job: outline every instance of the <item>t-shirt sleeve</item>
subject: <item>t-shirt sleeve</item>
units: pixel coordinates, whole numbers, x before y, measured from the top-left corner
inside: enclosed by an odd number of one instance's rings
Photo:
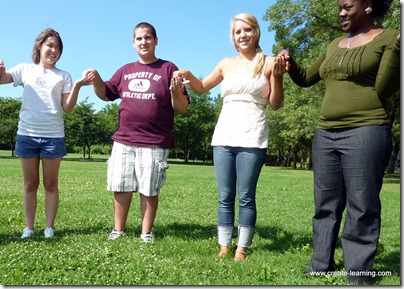
[[[70,73],[65,72],[63,78],[64,78],[64,82],[62,90],[62,94],[70,93],[72,91],[73,83],[72,78],[70,74]]]
[[[19,86],[23,86],[22,73],[24,69],[26,66],[26,64],[19,64],[7,71],[11,74],[13,81],[13,85],[14,87]]]
[[[121,81],[122,71],[123,68],[121,68],[117,70],[111,78],[111,79],[105,82],[106,88],[106,95],[109,100],[112,101],[117,99],[120,98],[119,91],[119,86]]]

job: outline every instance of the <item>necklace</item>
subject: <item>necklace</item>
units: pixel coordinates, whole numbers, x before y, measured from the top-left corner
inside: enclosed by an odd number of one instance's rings
[[[351,47],[351,43],[355,41],[358,36],[360,37],[363,33],[360,33],[360,34],[353,37],[347,37],[348,41],[347,45],[347,49],[350,49]]]
[[[364,31],[352,37],[347,36],[348,41],[347,45],[347,49],[351,48],[351,43],[355,41],[357,38],[361,38],[361,36],[367,33],[375,27],[373,26],[370,27]]]

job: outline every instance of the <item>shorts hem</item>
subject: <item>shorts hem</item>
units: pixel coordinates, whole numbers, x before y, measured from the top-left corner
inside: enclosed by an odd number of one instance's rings
[[[130,189],[123,189],[122,191],[122,188],[113,188],[107,187],[107,191],[116,192],[124,192],[122,193],[127,192],[132,193],[136,192],[136,190]]]

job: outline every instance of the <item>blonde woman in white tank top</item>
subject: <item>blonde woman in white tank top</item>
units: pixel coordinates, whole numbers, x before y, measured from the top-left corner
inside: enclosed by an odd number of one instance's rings
[[[235,220],[235,201],[238,187],[239,216],[238,221],[238,239],[234,257],[236,261],[245,260],[247,253],[247,249],[252,243],[256,220],[256,206],[255,202],[256,188],[260,172],[265,160],[268,141],[268,125],[266,119],[266,112],[267,104],[274,110],[280,109],[284,98],[283,91],[283,75],[287,70],[287,63],[283,57],[265,56],[259,46],[260,34],[260,29],[256,19],[252,14],[243,13],[234,17],[231,23],[230,38],[233,45],[239,53],[237,56],[224,58],[205,79],[201,80],[196,77],[188,70],[180,70],[176,72],[175,76],[187,79],[192,90],[199,94],[204,93],[221,83],[223,106],[212,140],[212,145],[214,149],[214,163],[219,194],[218,213],[218,240],[220,247],[219,256],[231,254],[231,243]]]

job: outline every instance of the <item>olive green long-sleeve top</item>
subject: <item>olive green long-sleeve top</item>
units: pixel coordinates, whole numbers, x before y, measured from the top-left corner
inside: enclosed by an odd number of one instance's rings
[[[364,45],[350,49],[337,47],[342,37],[338,38],[331,42],[328,47],[320,57],[306,70],[299,65],[291,58],[289,75],[296,84],[303,87],[309,87],[321,80],[324,81],[326,89],[319,116],[317,127],[323,129],[350,128],[372,125],[388,124],[389,120],[386,99],[400,89],[400,42],[396,39],[399,32],[392,29],[387,29],[370,42]]]

